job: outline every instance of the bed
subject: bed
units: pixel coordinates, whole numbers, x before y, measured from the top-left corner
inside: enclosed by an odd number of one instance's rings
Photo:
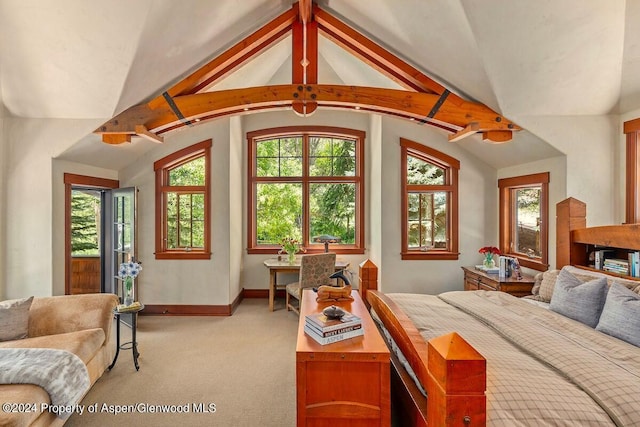
[[[604,319],[607,299],[622,287],[640,298],[640,285],[636,281],[570,266],[540,274],[535,297],[521,299],[502,292],[478,291],[457,291],[436,295],[410,294],[386,294],[370,288],[365,294],[372,313],[393,350],[392,403],[402,425],[423,426],[468,425],[515,426],[563,425],[570,426],[640,426],[640,346],[633,336],[640,320],[625,316],[623,330],[631,327],[632,338],[618,334],[617,327],[608,330],[588,321],[558,304],[564,291],[570,308],[583,297],[564,285],[576,279],[581,286],[574,289],[598,288],[603,300],[600,319]],[[640,307],[640,299],[629,298],[635,314]],[[551,310],[553,297],[557,301]],[[585,319],[594,319],[592,313]]]

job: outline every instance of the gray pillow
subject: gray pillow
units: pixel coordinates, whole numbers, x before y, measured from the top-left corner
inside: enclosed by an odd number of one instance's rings
[[[606,278],[602,277],[583,283],[580,279],[563,269],[559,272],[550,303],[550,309],[558,313],[587,325],[593,328],[597,326],[606,298],[608,288]]]
[[[605,304],[598,325],[595,329],[640,347],[640,296],[625,286],[614,282],[609,289]]]
[[[0,302],[0,341],[6,341],[26,338],[28,335],[28,328],[29,310],[34,296],[28,298],[9,300]]]

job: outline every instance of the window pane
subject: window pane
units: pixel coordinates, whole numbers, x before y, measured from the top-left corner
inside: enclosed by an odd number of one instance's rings
[[[316,238],[322,235],[327,235],[339,238],[340,243],[347,244],[355,244],[356,189],[355,184],[351,183],[340,184],[310,184],[309,190],[310,233],[309,240],[311,243]]]
[[[300,239],[302,235],[302,185],[298,183],[287,184],[277,183],[258,183],[256,190],[256,230],[257,244],[278,244],[284,237],[292,237]]]
[[[309,160],[310,164],[309,171],[310,176],[355,176],[355,167],[356,163],[355,150],[355,141],[332,138],[310,137],[310,141],[309,145],[310,155]]]
[[[513,190],[515,205],[515,211],[513,229],[515,252],[536,258],[541,258],[540,231],[540,222],[541,214],[540,209],[541,187],[536,187],[522,188]]]
[[[445,170],[432,164],[412,156],[407,156],[407,183],[410,184],[435,185],[442,185],[446,184],[445,179]]]
[[[256,175],[260,177],[295,176],[302,176],[302,139],[299,137],[291,137],[289,138],[280,138],[261,141],[256,144]]]
[[[71,209],[71,248],[73,256],[88,255],[99,255],[100,241],[100,207],[101,201],[100,196],[100,192],[87,190],[72,190]]]
[[[205,158],[203,156],[184,164],[169,171],[169,186],[200,186],[205,185]]]
[[[448,249],[447,238],[447,192],[426,192],[424,193],[408,193],[408,225],[407,229],[408,244],[408,248],[413,250],[418,249],[426,250],[437,249]]]

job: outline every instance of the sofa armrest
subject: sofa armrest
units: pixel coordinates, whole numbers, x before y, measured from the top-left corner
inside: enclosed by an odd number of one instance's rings
[[[114,309],[118,303],[118,297],[114,294],[108,294],[96,293],[90,294],[70,295],[34,298],[29,313],[29,337],[32,337],[65,333],[95,328],[103,328],[106,340],[109,341]]]

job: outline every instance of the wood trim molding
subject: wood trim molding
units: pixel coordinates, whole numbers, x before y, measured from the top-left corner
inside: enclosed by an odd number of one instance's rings
[[[235,311],[244,298],[243,292],[241,292],[230,305],[197,305],[175,304],[145,304],[145,309],[139,313],[142,315],[155,315],[178,316],[231,316]]]
[[[65,238],[65,295],[71,294],[71,278],[72,268],[71,264],[72,260],[71,251],[72,253],[71,242],[71,203],[73,186],[95,187],[97,189],[112,189],[119,188],[119,181],[111,179],[88,176],[68,173],[64,173],[63,180],[65,187],[65,224],[64,228]]]
[[[626,133],[626,157],[625,186],[625,223],[631,224],[640,222],[640,197],[638,193],[640,189],[640,142],[638,137],[640,130],[635,130],[630,132]],[[625,131],[626,129],[629,122],[625,122]],[[633,122],[640,121],[640,119],[637,119]]]
[[[548,255],[549,205],[548,199],[549,195],[548,187],[550,180],[550,176],[549,172],[543,172],[534,174],[498,179],[499,197],[499,246],[500,250],[504,255],[516,257],[522,266],[540,271],[544,271],[548,269]],[[540,236],[540,244],[542,255],[540,260],[531,259],[511,252],[511,221],[512,213],[511,190],[515,188],[531,186],[539,184],[541,187],[541,192],[540,209],[541,213]]]

